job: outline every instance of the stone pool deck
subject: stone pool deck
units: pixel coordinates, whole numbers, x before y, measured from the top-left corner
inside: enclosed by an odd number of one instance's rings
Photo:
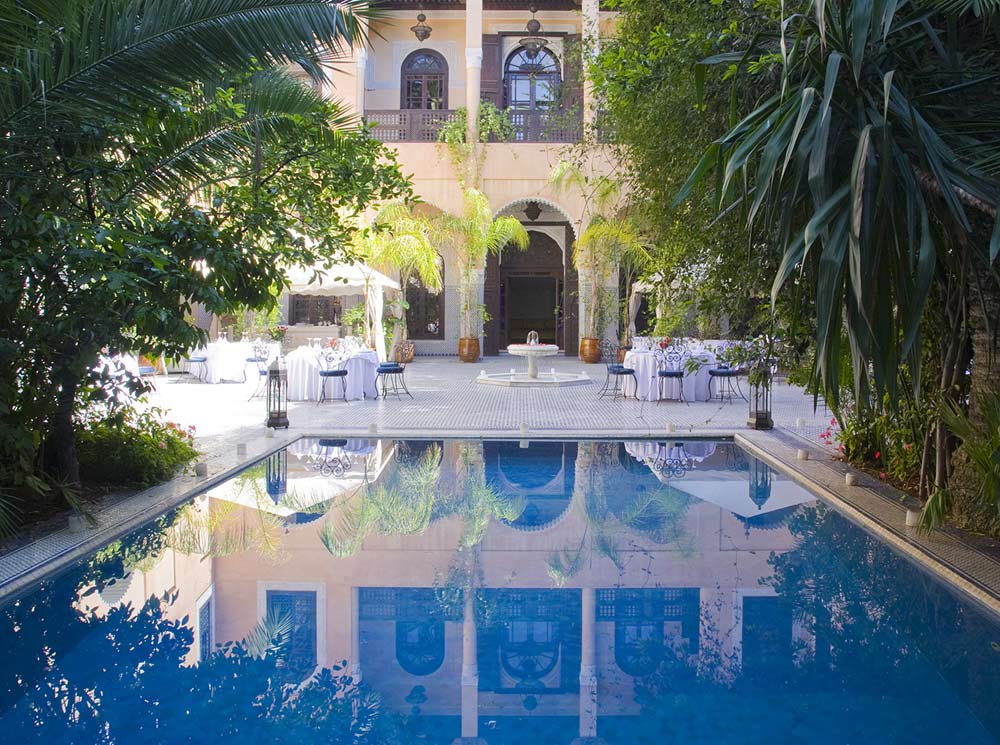
[[[831,416],[821,400],[815,411],[812,398],[796,387],[779,382],[774,386],[772,407],[776,427],[772,432],[755,432],[746,428],[747,404],[740,399],[734,402],[656,403],[596,397],[604,378],[604,367],[561,357],[547,358],[542,368],[564,373],[587,372],[594,384],[546,390],[478,385],[474,380],[481,370],[491,373],[523,368],[523,361],[504,356],[469,365],[450,358],[419,358],[405,370],[413,398],[344,402],[293,402],[289,408],[290,429],[274,433],[263,427],[264,404],[261,399],[248,400],[255,383],[206,385],[188,376],[159,377],[151,403],[168,411],[172,420],[195,427],[209,476],[188,475],[125,499],[110,499],[96,509],[97,527],[63,526],[0,557],[0,599],[23,590],[60,566],[65,566],[173,506],[232,476],[248,464],[304,435],[405,437],[524,438],[522,427],[527,425],[529,438],[731,438],[775,465],[909,558],[943,577],[971,600],[1000,616],[1000,550],[996,544],[944,530],[927,536],[905,526],[905,498],[879,481],[860,474],[856,486],[847,487],[842,473],[850,469],[833,458],[834,452],[820,443],[819,434],[829,428]],[[810,453],[809,461],[798,460],[795,453],[802,448]]]

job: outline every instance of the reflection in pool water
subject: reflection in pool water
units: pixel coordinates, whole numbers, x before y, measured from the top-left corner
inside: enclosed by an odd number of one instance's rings
[[[1000,627],[787,480],[727,442],[522,442],[303,440],[120,541],[0,610],[0,638],[8,655],[0,670],[0,729],[10,741],[145,743],[149,742],[448,743],[461,736],[490,743],[566,744],[598,737],[606,743],[992,742],[1000,738]]]

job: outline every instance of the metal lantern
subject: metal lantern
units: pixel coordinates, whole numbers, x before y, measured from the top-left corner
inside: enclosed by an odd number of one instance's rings
[[[762,510],[763,505],[768,501],[771,495],[771,470],[764,462],[757,458],[752,458],[750,463],[749,472],[748,488],[750,500],[757,506],[758,511]]]
[[[426,16],[423,12],[417,14],[417,24],[409,28],[414,34],[418,41],[422,43],[431,36],[432,27],[426,24]]]
[[[541,23],[534,17],[538,10],[533,4],[529,9],[533,17],[527,22],[526,26],[527,36],[520,39],[519,44],[525,48],[527,56],[529,60],[534,60],[542,49],[545,48],[548,42],[545,38],[539,35],[541,31]]]
[[[271,364],[268,369],[266,395],[267,415],[266,426],[273,428],[289,428],[289,422],[287,414],[288,408],[288,391],[287,372],[280,354]]]
[[[283,449],[269,455],[265,463],[266,477],[266,489],[267,493],[277,505],[284,499],[287,489],[287,451]]]
[[[769,361],[760,359],[752,368],[748,377],[749,387],[749,405],[748,428],[763,430],[773,428],[773,421],[771,411],[771,391],[772,373]]]

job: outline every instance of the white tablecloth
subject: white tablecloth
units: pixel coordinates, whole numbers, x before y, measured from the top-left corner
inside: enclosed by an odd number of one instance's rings
[[[321,386],[319,371],[320,367],[316,349],[308,346],[301,346],[288,354],[285,358],[288,377],[288,397],[290,401],[315,401],[319,399]],[[377,353],[373,351],[365,351],[354,354],[348,361],[346,367],[348,373],[346,380],[348,400],[359,400],[363,398],[374,398],[377,394],[375,380],[378,363]],[[326,383],[326,394],[328,398],[339,398],[342,394],[342,378],[329,378]]]
[[[254,356],[253,343],[246,341],[232,342],[222,339],[191,352],[189,357],[204,356],[206,360],[205,383],[242,382],[246,379],[253,379],[256,383],[257,369],[255,364],[246,361]],[[267,343],[269,363],[277,354],[280,346],[277,342]]]
[[[630,351],[625,354],[624,363],[625,367],[634,369],[640,400],[657,401],[659,396],[656,359],[652,351]],[[715,354],[703,348],[695,348],[690,355],[699,360],[698,370],[686,373],[683,380],[684,390],[684,398],[689,402],[709,400],[709,379],[708,371],[717,363]],[[668,379],[663,380],[662,388],[664,396],[668,398],[677,398],[680,382],[676,379]],[[624,387],[627,395],[633,395],[636,386],[630,377],[626,377]]]

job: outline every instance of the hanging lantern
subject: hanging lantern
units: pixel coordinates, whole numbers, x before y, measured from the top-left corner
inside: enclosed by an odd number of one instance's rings
[[[266,489],[267,493],[277,505],[284,499],[287,489],[287,451],[283,449],[269,455],[265,463],[266,479]]]
[[[757,506],[759,512],[771,496],[771,470],[764,462],[757,458],[752,458],[750,463],[749,472],[748,488],[750,500]]]
[[[288,392],[287,371],[280,355],[273,361],[268,369],[266,397],[267,413],[266,426],[273,428],[289,428],[289,422],[287,414],[288,406]]]
[[[771,411],[771,393],[772,373],[770,360],[759,360],[752,365],[748,377],[750,388],[748,426],[753,429],[764,430],[773,428],[773,421]]]
[[[417,16],[417,24],[411,27],[410,28],[419,42],[423,42],[431,36],[432,27],[431,27],[425,23],[426,19],[425,13],[420,12]]]
[[[528,59],[534,60],[542,49],[547,46],[547,40],[543,37],[539,35],[541,31],[541,24],[535,17],[537,9],[533,4],[529,9],[533,17],[526,23],[527,36],[519,40],[519,44],[525,49]]]

